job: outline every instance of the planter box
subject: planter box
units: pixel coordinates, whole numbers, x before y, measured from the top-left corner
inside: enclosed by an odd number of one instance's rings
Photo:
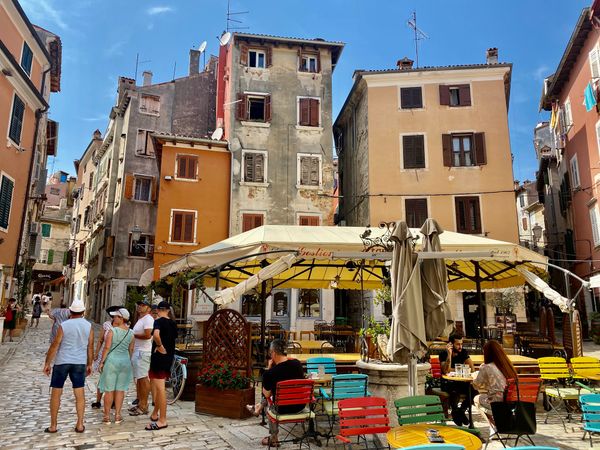
[[[195,407],[195,412],[208,414],[235,419],[247,418],[251,416],[249,412],[246,408],[246,405],[255,403],[255,392],[254,387],[241,390],[222,390],[204,386],[200,384],[196,384]]]
[[[23,318],[18,318],[16,324],[16,329],[25,329],[27,325],[28,321],[27,319]]]

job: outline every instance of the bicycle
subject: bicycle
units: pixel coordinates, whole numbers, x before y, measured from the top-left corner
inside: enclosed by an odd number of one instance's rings
[[[180,397],[182,395],[187,377],[187,367],[188,359],[179,355],[175,355],[171,368],[170,377],[166,383],[167,403],[170,405],[175,403]]]

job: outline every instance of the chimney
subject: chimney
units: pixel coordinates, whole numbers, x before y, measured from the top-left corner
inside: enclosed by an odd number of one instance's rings
[[[489,48],[486,52],[486,63],[489,64],[498,64],[498,48]]]
[[[97,129],[96,129],[93,134],[93,139],[96,140],[100,140],[102,139],[102,135],[100,131]]]
[[[144,71],[142,75],[143,77],[143,86],[150,86],[152,83],[152,79],[153,73],[150,71]]]
[[[413,68],[413,63],[414,61],[406,57],[405,57],[400,60],[397,61],[397,66],[398,70],[408,70]]]
[[[201,54],[198,50],[192,49],[190,49],[189,70],[189,76],[200,73],[199,72],[199,62],[200,54]]]

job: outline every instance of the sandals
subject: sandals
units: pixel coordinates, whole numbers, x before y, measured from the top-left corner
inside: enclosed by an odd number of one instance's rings
[[[264,446],[275,447],[280,447],[280,443],[271,439],[271,436],[266,436],[268,437],[263,438],[261,442],[261,444]]]
[[[155,418],[151,416],[150,419],[151,422],[156,422],[160,419],[157,417]]]
[[[52,430],[51,431],[49,427],[45,428],[44,431],[45,433],[49,433],[54,434],[52,433],[57,433],[58,429]]]
[[[256,417],[257,417],[261,414],[257,411],[256,406],[258,405],[252,405],[248,404],[250,405],[246,405],[246,409],[250,412],[250,414]]]
[[[136,406],[135,410],[130,410],[129,413],[130,416],[135,416],[146,415],[148,414],[148,410],[144,411],[137,407]]]
[[[112,423],[110,417],[108,416],[104,416],[103,420],[102,421],[103,424],[107,424],[110,425]]]
[[[91,408],[94,409],[100,409],[101,407],[101,402],[92,402],[91,404]]]
[[[77,426],[75,426],[74,431],[77,433],[84,433],[85,431],[85,426],[84,426],[80,429],[77,428]]]
[[[156,422],[152,422],[146,426],[145,429],[145,430],[150,431],[154,431],[164,429],[168,427],[168,424],[163,426],[159,426]]]
[[[124,421],[121,415],[117,415],[116,417],[115,415],[115,419],[114,423],[116,424],[119,424],[123,422]]]

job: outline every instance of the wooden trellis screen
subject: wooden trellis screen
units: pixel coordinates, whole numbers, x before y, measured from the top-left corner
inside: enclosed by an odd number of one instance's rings
[[[247,375],[251,375],[251,361],[250,352],[251,348],[250,325],[244,317],[237,311],[230,309],[221,309],[214,313],[209,319],[204,329],[204,347],[203,364],[210,364],[213,362],[223,362],[233,369],[245,371]]]

